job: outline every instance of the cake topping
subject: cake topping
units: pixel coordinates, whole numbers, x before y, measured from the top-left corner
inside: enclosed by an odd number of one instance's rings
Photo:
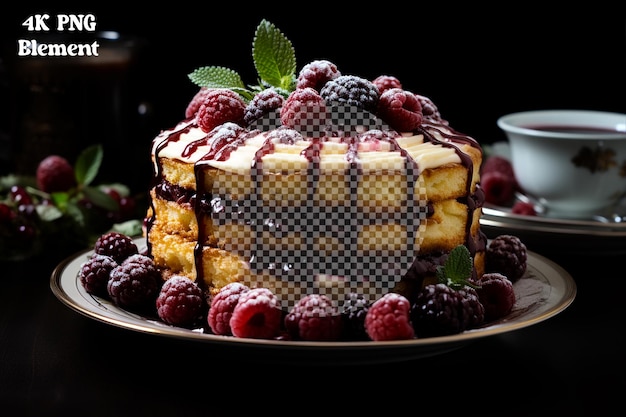
[[[297,89],[305,88],[309,87],[314,89],[319,92],[327,82],[336,78],[341,75],[335,64],[327,60],[315,60],[303,66],[298,76],[297,83]]]

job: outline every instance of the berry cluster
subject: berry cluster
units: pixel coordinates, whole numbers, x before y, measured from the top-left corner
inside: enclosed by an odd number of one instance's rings
[[[328,107],[339,104],[349,105],[373,114],[389,125],[393,129],[399,132],[411,132],[418,128],[423,120],[448,124],[441,118],[437,108],[430,99],[404,89],[397,78],[387,75],[380,75],[372,81],[353,75],[342,75],[335,64],[326,60],[317,60],[306,64],[301,70],[296,78],[295,87],[292,91],[280,90],[274,87],[268,87],[259,91],[249,100],[229,89],[201,87],[189,103],[184,114],[187,118],[196,117],[197,123],[205,132],[227,122],[233,122],[245,127],[251,126],[254,122],[276,111],[280,114],[280,125],[292,128],[309,125],[306,119],[315,118],[315,123],[323,129],[325,125],[324,115]]]
[[[485,159],[481,168],[481,186],[485,194],[485,201],[492,204],[500,206],[511,206],[512,213],[521,215],[534,216],[538,214],[537,210],[532,203],[515,199],[515,192],[522,191],[517,181],[513,167],[511,163],[507,158],[497,155],[493,155]]]
[[[372,303],[363,294],[348,293],[340,307],[325,295],[313,293],[304,296],[287,311],[282,308],[278,297],[266,288],[251,288],[239,282],[233,282],[223,287],[214,295],[205,294],[197,284],[189,278],[165,273],[156,267],[152,258],[139,251],[133,240],[119,232],[107,232],[96,241],[93,254],[81,265],[78,278],[87,292],[100,297],[107,298],[120,307],[132,311],[155,316],[170,325],[188,328],[203,328],[205,332],[217,335],[247,338],[319,341],[365,341],[398,340],[456,334],[504,317],[510,313],[516,301],[513,284],[526,270],[526,249],[518,237],[504,234],[493,239],[486,252],[490,270],[475,280],[470,277],[471,259],[466,248],[461,245],[452,251],[442,266],[437,269],[438,282],[426,285],[411,297],[391,291]]]

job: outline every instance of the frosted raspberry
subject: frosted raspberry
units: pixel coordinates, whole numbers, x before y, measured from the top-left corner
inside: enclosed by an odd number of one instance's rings
[[[297,79],[297,89],[309,87],[314,89],[319,92],[324,85],[329,81],[336,78],[341,75],[335,64],[327,60],[315,60],[305,65],[300,72]]]
[[[254,288],[242,293],[232,313],[230,321],[230,325],[233,335],[237,337],[260,339],[270,339],[278,335],[281,326],[282,312],[278,298],[268,288]]]
[[[379,92],[381,95],[386,91],[393,88],[397,88],[402,89],[402,85],[400,81],[396,77],[388,75],[380,75],[371,82],[377,87]]]
[[[47,193],[68,191],[77,184],[74,170],[68,160],[61,156],[57,155],[50,155],[42,160],[38,165],[36,172],[36,179],[38,188]]]
[[[269,132],[267,135],[266,139],[271,141],[275,143],[288,144],[294,144],[299,141],[304,139],[303,138],[302,134],[294,129],[284,127],[286,126],[282,126],[278,128]]]
[[[411,307],[408,299],[401,295],[396,293],[387,293],[372,304],[367,313],[365,321],[365,326],[367,333],[371,339],[375,341],[412,339],[415,335],[410,319],[410,311]]]
[[[325,100],[327,104],[334,103],[341,103],[351,105],[369,111],[373,113],[376,109],[380,94],[376,86],[371,82],[363,78],[351,75],[343,75],[327,82],[320,92],[321,97]]]
[[[324,101],[317,91],[312,88],[308,87],[303,89],[297,89],[292,92],[284,102],[280,112],[282,125],[288,127],[301,131],[314,127],[318,130],[323,130],[326,123],[326,105]]]
[[[476,292],[481,303],[484,307],[485,311],[485,320],[490,321],[499,319],[509,314],[514,306],[516,299],[512,282],[505,276],[499,273],[485,273],[477,282],[478,288],[476,288]]]
[[[497,272],[506,276],[511,282],[515,282],[523,276],[527,268],[527,249],[524,243],[517,236],[505,234],[499,235],[490,241],[485,254],[485,272]]]
[[[185,113],[185,118],[190,118],[196,115],[207,94],[212,90],[207,88],[202,87],[194,96],[187,106]]]
[[[302,297],[291,309],[284,319],[285,327],[287,331],[293,339],[299,340],[318,341],[331,341],[340,339],[342,328],[342,317],[338,309],[330,298],[321,294],[313,293]]]
[[[208,132],[217,126],[227,122],[231,122],[242,125],[243,121],[246,104],[238,94],[228,89],[211,89],[204,96],[197,113],[197,122],[203,131]]]
[[[156,302],[157,313],[160,319],[169,324],[182,327],[192,327],[201,323],[204,317],[205,305],[203,293],[200,287],[193,281],[190,278],[178,275],[173,275],[164,282],[157,297]]]
[[[248,125],[274,110],[281,108],[285,98],[273,88],[268,88],[256,94],[246,107],[244,114],[244,122]]]
[[[249,290],[249,287],[239,282],[232,282],[221,288],[219,292],[213,297],[207,318],[208,324],[214,334],[221,335],[232,335],[232,331],[230,325],[230,320],[233,312],[238,302],[240,295]]]
[[[498,171],[488,171],[481,175],[481,188],[483,189],[485,196],[485,201],[496,205],[503,206],[508,205],[513,200],[516,189],[514,179],[502,172]]]
[[[413,93],[397,88],[392,88],[383,93],[378,101],[377,114],[383,120],[388,123],[390,127],[400,132],[411,132],[418,128],[422,122],[422,110],[420,102]]]
[[[156,300],[162,284],[161,276],[151,257],[139,254],[135,254],[127,258],[118,266],[111,271],[109,280],[107,284],[107,291],[112,301],[117,305],[121,307],[136,311],[143,311],[154,313]]]
[[[104,255],[95,254],[91,257],[80,266],[79,275],[79,280],[87,292],[97,296],[108,297],[107,288],[110,272],[119,265],[112,257]]]
[[[446,125],[450,124],[446,120],[442,119],[441,115],[437,107],[431,99],[423,95],[415,94],[420,103],[422,108],[423,120]]]
[[[100,236],[96,241],[94,245],[94,253],[110,256],[119,264],[120,263],[130,256],[138,253],[138,248],[134,242],[130,237],[118,232],[109,232]]]

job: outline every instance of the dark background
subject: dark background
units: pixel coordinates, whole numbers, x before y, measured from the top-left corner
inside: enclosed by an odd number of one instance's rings
[[[17,39],[41,38],[42,34],[29,33],[21,24],[31,14],[92,13],[97,17],[97,31],[117,31],[134,42],[135,62],[123,76],[121,113],[124,121],[124,131],[96,137],[106,131],[108,120],[100,120],[87,127],[93,134],[74,147],[98,140],[117,144],[114,150],[105,150],[105,164],[117,166],[111,176],[131,183],[139,189],[147,189],[149,178],[149,146],[152,138],[161,130],[172,126],[184,116],[185,107],[198,88],[186,76],[197,67],[209,65],[225,66],[238,72],[246,84],[256,84],[256,77],[252,57],[252,40],[257,24],[264,18],[275,24],[289,39],[295,48],[298,68],[315,59],[327,59],[334,62],[341,72],[372,79],[381,74],[394,75],[402,81],[404,88],[430,97],[453,127],[476,138],[482,144],[503,140],[505,135],[496,127],[496,118],[510,112],[546,108],[572,108],[626,112],[626,16],[621,8],[548,14],[542,10],[458,9],[444,3],[437,6],[416,4],[406,8],[382,4],[370,9],[318,3],[298,6],[296,11],[285,5],[246,7],[239,3],[215,5],[207,4],[208,12],[189,4],[155,6],[131,10],[109,4],[61,8],[19,4],[14,12],[2,13],[3,67],[2,113],[0,130],[3,134],[2,173],[18,170],[11,155],[20,150],[20,135],[14,126],[24,110],[19,95],[23,94],[13,69],[16,62]],[[107,113],[94,104],[92,114]],[[142,114],[137,111],[141,104],[149,110]],[[120,147],[127,150],[122,153],[115,152]]]

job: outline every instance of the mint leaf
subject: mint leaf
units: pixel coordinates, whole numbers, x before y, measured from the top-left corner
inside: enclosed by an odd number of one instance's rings
[[[95,205],[109,211],[115,211],[119,210],[119,203],[110,195],[95,187],[84,186],[82,190],[87,199]]]
[[[89,185],[96,177],[103,159],[103,150],[102,145],[97,144],[89,147],[82,151],[77,160],[74,169],[77,183],[81,185]]]
[[[215,66],[207,66],[196,69],[188,75],[191,81],[198,85],[199,87],[212,88],[225,88],[234,90],[239,89],[245,90],[245,85],[238,73],[228,68]]]
[[[438,266],[436,274],[437,274],[438,282],[443,283],[451,287],[456,289],[468,284],[472,273],[473,261],[470,253],[466,246],[462,245],[457,245],[450,253],[443,266]]]
[[[272,86],[286,90],[292,90],[296,79],[296,64],[295,51],[291,43],[276,26],[264,19],[263,19],[257,28],[253,43],[253,56],[254,64],[261,81],[266,83]]]

